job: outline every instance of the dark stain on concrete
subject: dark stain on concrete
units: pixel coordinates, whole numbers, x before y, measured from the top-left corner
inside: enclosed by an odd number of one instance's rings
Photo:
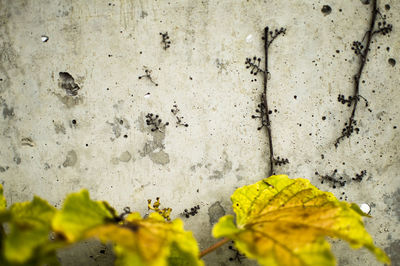
[[[77,96],[78,94],[78,90],[80,90],[81,89],[77,83],[76,85],[74,78],[67,72],[59,72],[59,84],[60,88],[64,89],[67,95],[72,96]]]
[[[131,160],[132,156],[128,151],[126,151],[122,153],[121,154],[119,157],[119,161],[124,162],[129,162]]]
[[[222,74],[224,72],[226,74],[228,73],[227,66],[228,68],[229,62],[225,61],[222,59],[217,58],[215,61],[215,63],[218,69],[218,74]]]
[[[393,212],[394,212],[395,215],[397,219],[397,221],[400,221],[400,188],[390,195],[386,194],[383,196],[384,202],[386,205],[387,206],[386,211]]]
[[[209,179],[219,179],[223,178],[225,174],[229,173],[232,169],[232,163],[229,159],[227,154],[226,151],[224,151],[222,156],[224,161],[224,163],[221,169],[214,170],[212,174],[209,177]]]
[[[203,166],[202,163],[197,163],[196,165],[192,165],[190,168],[190,170],[194,172],[195,171]]]
[[[154,164],[167,165],[170,161],[169,154],[165,152],[165,147],[164,143],[165,137],[165,131],[151,131],[149,127],[144,127],[144,118],[143,120],[144,115],[142,114],[138,119],[140,131],[148,133],[152,135],[152,140],[146,142],[143,147],[141,151],[139,151],[140,156],[144,157],[148,156]]]
[[[10,168],[8,166],[4,167],[0,166],[0,172],[4,172],[8,170]]]
[[[1,78],[0,87],[0,94],[10,88],[11,84],[11,76],[15,76],[8,73],[12,69],[17,69],[17,60],[19,56],[18,52],[14,48],[13,41],[15,33],[8,24],[12,20],[12,16],[15,11],[8,5],[2,5],[6,8],[0,8],[0,34],[1,38],[0,47],[0,80]],[[19,69],[20,72],[23,73],[23,69]],[[13,4],[18,1],[13,1],[12,0]]]
[[[168,164],[170,162],[169,155],[169,154],[164,151],[165,147],[163,143],[165,138],[165,132],[153,131],[155,132],[151,132],[151,134],[153,138],[153,140],[146,142],[143,148],[139,153],[142,157],[148,156],[152,161],[154,163],[162,165]]]
[[[54,122],[53,120],[54,127],[56,134],[57,134],[61,133],[66,134],[66,129],[63,123]]]
[[[142,19],[143,19],[148,16],[148,13],[144,11],[142,11],[140,16],[141,18]]]
[[[47,163],[45,163],[44,166],[44,170],[48,170],[52,167]]]
[[[400,241],[399,239],[390,243],[390,245],[386,248],[383,250],[387,253],[390,258],[392,263],[391,265],[394,266],[400,266]]]
[[[66,158],[63,164],[63,167],[72,167],[76,164],[77,160],[77,153],[73,150],[69,150],[71,151],[68,151]]]
[[[10,119],[14,117],[15,116],[14,109],[13,107],[10,107],[10,109],[6,103],[3,103],[3,118],[5,119],[10,118]]]
[[[214,170],[212,175],[209,176],[209,179],[219,179],[223,178],[223,172],[218,170]]]
[[[10,68],[15,68],[17,67],[16,62],[18,55],[17,57],[17,53],[13,47],[12,43],[10,42],[3,42],[3,43],[0,47],[0,61],[1,65],[5,68],[7,67]]]
[[[54,93],[57,97],[67,108],[71,108],[80,104],[83,103],[83,97],[79,96],[73,97],[66,95],[64,95],[64,96],[58,93]]]
[[[21,140],[21,146],[26,146],[33,147],[35,146],[35,142],[31,139],[33,138],[27,137],[23,138]]]
[[[128,121],[124,118],[121,118],[115,117],[113,122],[107,122],[112,128],[115,138],[116,139],[120,137],[124,128],[127,130],[130,129],[130,125]],[[113,141],[114,139],[112,138],[111,140]]]
[[[18,166],[21,162],[22,161],[19,155],[17,154],[15,154],[13,160]]]
[[[211,225],[216,224],[214,223],[218,222],[219,218],[225,215],[225,211],[223,207],[221,205],[219,201],[218,201],[214,203],[208,208],[209,221]]]
[[[396,215],[398,221],[400,221],[400,187],[396,192],[392,194],[393,203],[394,211]],[[400,250],[398,250],[399,251],[400,253]]]
[[[153,161],[152,162],[157,164],[164,165],[168,164],[170,162],[169,155],[169,154],[164,151],[159,151],[157,152],[153,152],[149,154],[149,158]]]
[[[112,158],[111,162],[114,164],[119,164],[117,163],[122,162],[126,163],[130,161],[132,158],[133,162],[135,160],[129,151],[125,151],[121,153],[119,157],[116,157]]]

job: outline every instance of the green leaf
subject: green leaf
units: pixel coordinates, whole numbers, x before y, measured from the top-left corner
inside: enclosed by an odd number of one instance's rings
[[[90,199],[89,194],[87,190],[82,190],[81,192],[68,195],[64,203],[62,210],[56,214],[52,223],[54,231],[65,236],[70,243],[75,242],[83,238],[85,232],[97,226],[109,223],[115,220],[116,215],[115,210],[110,207],[107,202],[99,201],[94,201]]]
[[[6,200],[3,193],[3,187],[0,183],[0,235],[3,234],[3,230],[4,230],[1,224],[9,220],[10,218],[10,214],[7,210],[7,205]],[[0,245],[1,247],[1,242]]]
[[[28,260],[34,255],[35,248],[40,246],[48,242],[49,238],[49,231],[42,228],[26,230],[22,230],[15,226],[11,226],[11,232],[7,236],[5,240],[5,248],[4,250],[6,259],[11,262],[20,263],[26,262]]]
[[[62,210],[55,215],[52,225],[56,233],[63,235],[70,243],[89,238],[95,237],[106,243],[111,242],[115,244],[115,252],[117,256],[116,265],[204,265],[198,258],[199,251],[195,240],[191,232],[184,231],[182,221],[178,220],[171,222],[166,222],[162,216],[157,213],[150,214],[148,218],[144,219],[137,213],[132,213],[128,215],[124,221],[121,221],[114,210],[105,202],[101,202],[90,200],[88,191],[84,190],[78,193],[70,194],[66,199]]]
[[[15,264],[19,263],[24,264],[29,264],[28,262],[38,257],[38,251],[44,247],[49,245],[50,241],[49,239],[51,231],[51,222],[56,210],[45,201],[37,197],[34,197],[33,202],[14,203],[7,212],[8,216],[9,233],[4,236],[3,256],[8,263]]]
[[[6,209],[7,205],[6,200],[3,193],[3,187],[0,183],[0,212]]]
[[[117,224],[110,224],[97,227],[87,233],[87,237],[96,237],[105,242],[111,242],[116,244],[115,252],[117,255],[116,265],[121,265],[125,266],[132,265],[155,265],[159,266],[166,265],[203,265],[202,261],[198,259],[199,251],[196,241],[191,232],[184,231],[182,221],[178,219],[171,222],[166,222],[162,216],[157,213],[150,214],[148,218],[142,219],[138,213],[134,213],[129,215],[123,223]]]
[[[227,237],[235,241],[236,247],[248,257],[256,259],[263,265],[335,265],[335,260],[330,250],[330,246],[324,237],[327,236],[344,239],[354,248],[366,247],[374,254],[379,261],[390,264],[390,260],[383,251],[375,246],[371,237],[365,229],[361,216],[365,216],[355,204],[338,201],[332,193],[323,192],[311,185],[309,181],[301,178],[291,179],[284,175],[279,175],[267,178],[254,184],[237,189],[232,196],[233,208],[236,214],[236,226],[232,216],[223,216],[213,229],[213,237]]]
[[[51,222],[56,212],[56,210],[53,206],[49,205],[47,201],[35,196],[31,202],[15,203],[10,207],[10,211],[12,218],[12,223],[23,227],[41,228],[50,229],[51,227]]]

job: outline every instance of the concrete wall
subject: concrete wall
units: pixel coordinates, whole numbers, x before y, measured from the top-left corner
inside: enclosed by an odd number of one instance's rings
[[[265,130],[257,131],[260,122],[251,118],[258,103],[263,78],[251,76],[244,64],[246,57],[263,56],[262,30],[266,26],[287,28],[287,34],[276,39],[270,49],[269,102],[273,111],[271,117],[275,154],[289,159],[290,163],[276,168],[276,172],[309,179],[320,188],[352,202],[370,204],[373,218],[366,220],[366,226],[378,245],[385,249],[393,259],[393,265],[400,265],[400,129],[399,102],[400,2],[395,0],[379,1],[379,5],[395,28],[389,36],[374,38],[360,91],[370,104],[367,108],[361,100],[356,114],[361,133],[345,140],[337,149],[333,146],[352,110],[336,101],[338,94],[351,95],[353,91],[352,77],[358,69],[357,59],[351,48],[351,43],[362,38],[369,25],[370,7],[359,0],[321,1],[317,0],[217,1],[118,0],[112,1],[0,0],[0,177],[9,203],[30,200],[33,195],[40,195],[59,208],[66,193],[88,188],[93,198],[107,200],[120,211],[127,205],[145,215],[147,199],[161,197],[162,204],[173,208],[172,217],[183,217],[187,230],[193,230],[202,249],[215,242],[211,235],[212,225],[224,214],[232,213],[229,197],[237,187],[255,182],[266,176],[269,169],[269,152]],[[59,252],[63,265],[111,265],[110,249],[99,244],[83,243],[80,248]],[[344,242],[336,242],[332,245],[340,265],[379,265],[367,251],[351,251]],[[208,265],[232,265],[228,258],[235,255],[227,246],[204,258]],[[157,114],[170,125],[160,131],[152,132],[145,122],[147,113]],[[346,186],[334,188],[328,183],[321,184],[321,176],[332,174],[334,170],[348,182]],[[172,44],[165,51],[162,46],[160,32],[168,32]],[[180,214],[196,205],[200,205],[199,214],[186,218]],[[188,127],[177,125],[175,116],[171,111],[176,104],[180,111],[178,115]],[[367,174],[360,183],[351,179],[365,169]],[[331,14],[321,13],[322,5],[331,5]],[[394,66],[387,62],[392,57],[399,62]],[[141,76],[150,70],[152,80]],[[253,261],[245,260],[243,265],[255,265]],[[390,10],[385,10],[385,4],[390,4]]]

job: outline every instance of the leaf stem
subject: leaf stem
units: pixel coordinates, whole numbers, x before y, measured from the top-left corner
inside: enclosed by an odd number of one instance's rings
[[[199,255],[199,258],[201,258],[209,253],[213,252],[213,251],[230,241],[231,240],[227,238],[223,238],[223,239],[211,246],[202,251]]]

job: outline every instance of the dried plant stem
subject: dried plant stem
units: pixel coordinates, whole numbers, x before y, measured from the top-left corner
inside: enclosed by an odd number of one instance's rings
[[[377,0],[372,0],[372,9],[370,25],[369,29],[366,33],[367,40],[365,50],[364,48],[360,58],[360,65],[357,73],[354,77],[354,81],[353,108],[347,124],[349,128],[348,131],[352,127],[355,121],[355,114],[360,96],[360,84],[362,73],[367,61],[368,54],[370,50],[370,45],[372,37],[375,33],[373,30],[375,26],[377,12]],[[336,139],[335,143],[335,147],[338,147],[340,141],[344,139],[347,135],[343,134],[338,138]],[[352,132],[347,132],[350,134]]]
[[[263,85],[264,85],[263,92],[261,97],[265,107],[266,125],[267,139],[268,137],[270,156],[270,165],[269,176],[270,176],[275,173],[274,172],[274,156],[272,138],[271,127],[267,97],[268,73],[269,75],[268,66],[268,52],[269,44],[268,37],[269,29],[267,26],[264,30],[264,39],[265,61],[265,66],[263,74],[264,78]]]
[[[227,238],[223,238],[223,239],[211,246],[204,250],[199,254],[199,258],[201,258],[209,253],[213,252],[213,251],[230,241],[231,240]]]

